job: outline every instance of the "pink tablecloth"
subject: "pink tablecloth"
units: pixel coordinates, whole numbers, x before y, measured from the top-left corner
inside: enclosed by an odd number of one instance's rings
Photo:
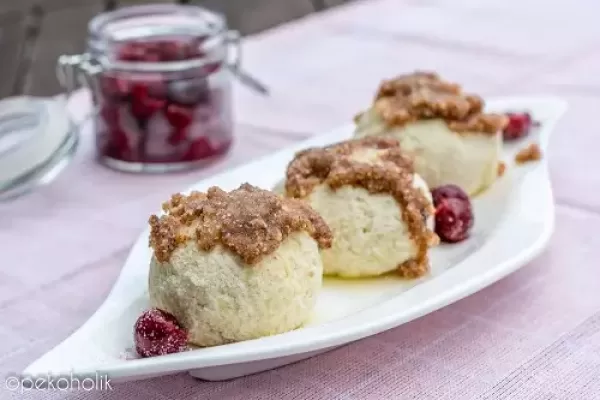
[[[184,375],[116,386],[112,392],[72,392],[32,391],[24,395],[8,391],[0,381],[0,398],[5,399],[224,399],[591,399],[600,398],[600,188],[600,137],[594,122],[600,111],[600,4],[595,0],[524,0],[519,2],[496,0],[376,0],[358,2],[246,39],[245,66],[272,86],[272,96],[264,99],[239,86],[236,97],[239,141],[226,161],[205,171],[174,176],[144,177],[117,174],[91,162],[91,140],[86,134],[74,164],[51,185],[13,203],[0,205],[0,372],[7,374],[19,371],[78,327],[102,302],[117,275],[132,242],[143,227],[148,216],[168,194],[213,173],[348,121],[371,97],[379,80],[413,68],[434,69],[485,95],[552,92],[565,96],[572,106],[552,140],[550,159],[557,209],[556,232],[547,251],[527,267],[482,292],[414,322],[310,360],[262,374],[223,383],[200,382]],[[86,96],[71,104],[77,114],[85,113]]]

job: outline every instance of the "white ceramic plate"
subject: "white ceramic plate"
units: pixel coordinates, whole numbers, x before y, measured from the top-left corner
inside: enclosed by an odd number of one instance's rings
[[[548,173],[546,157],[540,162],[517,166],[512,164],[515,152],[530,141],[536,141],[546,151],[550,133],[567,106],[562,100],[550,97],[516,97],[488,100],[488,109],[493,111],[530,110],[542,126],[524,141],[506,146],[503,159],[508,163],[507,173],[489,190],[474,200],[476,222],[472,237],[461,244],[440,246],[431,252],[433,271],[431,276],[411,284],[392,277],[352,282],[326,279],[312,320],[303,328],[287,333],[259,339],[153,358],[128,360],[123,357],[124,352],[133,345],[132,326],[142,311],[148,307],[147,280],[150,254],[147,229],[135,244],[113,289],[103,305],[79,330],[62,343],[29,366],[24,374],[108,374],[112,381],[132,380],[187,371],[196,377],[208,380],[223,380],[285,365],[400,325],[461,299],[493,283],[527,263],[545,247],[554,227],[554,208]],[[270,190],[282,178],[284,170],[295,152],[306,147],[319,146],[351,138],[352,126],[346,126],[329,134],[320,136],[199,183],[191,189],[204,190],[214,184],[230,191],[245,181]]]

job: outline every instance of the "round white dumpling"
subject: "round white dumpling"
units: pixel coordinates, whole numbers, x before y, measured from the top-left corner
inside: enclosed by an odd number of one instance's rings
[[[298,328],[309,319],[322,283],[323,269],[318,247],[329,247],[331,234],[327,226],[316,213],[304,204],[244,184],[240,189],[228,193],[212,187],[208,192],[174,197],[166,208],[166,216],[151,218],[151,242],[154,252],[150,266],[149,291],[152,306],[171,313],[188,332],[190,343],[199,346],[212,346],[286,332]]]
[[[414,159],[415,170],[431,188],[454,183],[470,195],[477,194],[493,184],[497,178],[502,148],[502,138],[501,131],[507,120],[504,116],[482,113],[483,101],[477,96],[462,93],[458,85],[441,80],[434,74],[417,73],[403,76],[383,83],[376,100],[372,107],[357,116],[356,123],[355,137],[389,135],[398,140],[403,150]]]
[[[395,272],[406,278],[418,278],[428,271],[427,249],[437,243],[437,238],[433,232],[431,195],[425,182],[410,170],[410,163],[403,157],[396,140],[377,138],[350,141],[322,149],[314,149],[300,153],[289,166],[286,184],[286,195],[304,199],[327,223],[333,234],[332,247],[321,251],[325,275],[345,277],[370,277]]]

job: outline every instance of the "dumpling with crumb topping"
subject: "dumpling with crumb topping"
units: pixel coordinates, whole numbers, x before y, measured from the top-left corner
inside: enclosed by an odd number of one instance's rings
[[[286,332],[299,327],[309,319],[322,283],[323,270],[319,250],[331,246],[331,231],[322,218],[306,204],[297,200],[284,198],[246,183],[230,193],[213,186],[206,193],[194,192],[189,195],[176,194],[164,206],[165,215],[150,217],[150,244],[153,250],[149,278],[149,290],[151,305],[172,314],[189,334],[189,343],[199,346],[212,346]]]
[[[437,243],[438,238],[432,231],[432,217],[433,209],[431,195],[426,184],[412,169],[412,162],[403,153],[395,139],[374,137],[348,141],[321,148],[308,149],[297,154],[288,166],[285,184],[285,196],[304,200],[321,215],[334,234],[332,246],[321,251],[325,274],[343,277],[368,277],[394,272],[405,278],[417,278],[426,274],[429,266],[428,249]]]
[[[398,140],[404,151],[413,158],[416,172],[433,188],[448,184],[456,184],[471,196],[484,190],[496,181],[500,160],[502,140],[501,132],[507,122],[505,116],[487,113],[483,113],[484,102],[479,96],[463,93],[459,85],[441,79],[434,73],[416,72],[385,81],[381,85],[373,105],[367,110],[356,117],[355,137],[390,135]]]

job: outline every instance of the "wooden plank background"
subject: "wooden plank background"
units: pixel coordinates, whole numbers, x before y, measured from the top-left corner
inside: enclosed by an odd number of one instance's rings
[[[57,94],[61,89],[55,76],[55,64],[58,57],[63,54],[72,54],[84,51],[87,34],[87,23],[94,16],[101,12],[135,4],[175,2],[199,5],[225,14],[231,28],[239,30],[243,35],[256,33],[294,19],[338,5],[351,0],[175,0],[169,1],[157,0],[0,0],[0,76],[0,98],[23,94],[45,96]]]

